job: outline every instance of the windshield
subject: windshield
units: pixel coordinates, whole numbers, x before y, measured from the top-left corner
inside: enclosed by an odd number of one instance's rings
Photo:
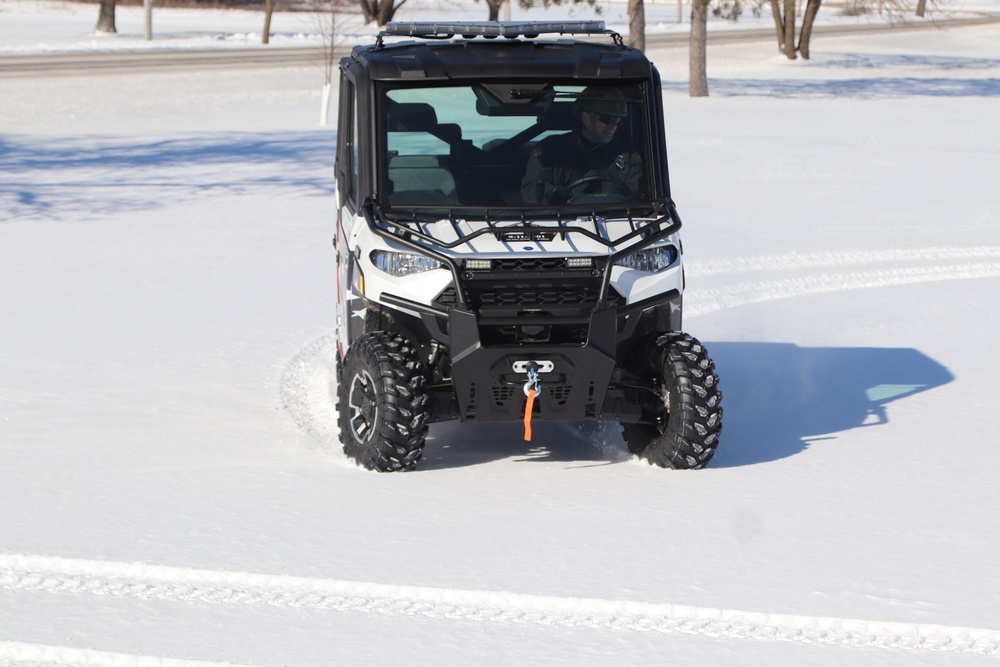
[[[429,87],[385,87],[380,97],[380,150],[384,151],[379,177],[382,203],[390,208],[423,208],[526,209],[584,205],[649,206],[651,191],[648,115],[645,111],[645,82],[570,84],[511,81]]]

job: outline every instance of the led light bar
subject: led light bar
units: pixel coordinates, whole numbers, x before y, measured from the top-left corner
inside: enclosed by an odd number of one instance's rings
[[[386,36],[427,37],[447,37],[458,35],[465,37],[474,37],[478,36],[490,38],[503,37],[507,38],[534,37],[543,34],[584,34],[607,33],[604,21],[576,21],[498,22],[453,22],[449,23],[427,22],[389,22],[381,33]]]
[[[464,259],[464,268],[471,270],[489,270],[492,266],[492,261],[488,259]]]

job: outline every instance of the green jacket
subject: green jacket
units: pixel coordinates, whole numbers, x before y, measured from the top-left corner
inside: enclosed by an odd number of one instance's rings
[[[565,203],[573,196],[584,193],[622,194],[627,200],[643,192],[643,167],[640,155],[634,151],[624,151],[617,139],[606,145],[586,146],[576,131],[547,137],[538,143],[530,156],[521,186],[521,194],[525,203]],[[598,178],[569,190],[568,186],[585,177],[607,177],[607,180]]]

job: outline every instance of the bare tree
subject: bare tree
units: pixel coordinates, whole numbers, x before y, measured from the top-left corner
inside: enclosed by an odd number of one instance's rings
[[[343,9],[343,0],[323,0],[321,6],[323,10],[317,13],[317,20],[319,24],[319,31],[323,39],[324,79],[320,124],[327,125],[329,121],[329,110],[330,100],[334,83],[334,77],[338,70],[337,65],[338,54],[336,50],[337,46],[337,12]]]
[[[808,0],[803,18],[802,27],[800,31],[798,47],[800,53],[804,59],[810,59],[810,54],[811,32],[821,4],[821,0]]]
[[[392,20],[398,9],[404,5],[407,0],[357,0],[365,23],[376,22],[378,26],[383,26]]]
[[[629,16],[629,45],[640,50],[645,50],[645,23],[644,0],[629,0],[628,6]]]
[[[144,39],[148,41],[153,39],[153,35],[152,18],[153,0],[144,0]]]
[[[506,1],[507,2],[510,0],[485,0],[488,7],[489,14],[488,19],[490,21],[498,21],[499,19],[500,10]]]
[[[115,16],[116,0],[100,0],[99,5],[99,15],[95,30],[97,33],[116,33]]]
[[[821,0],[808,0],[803,18],[802,28],[799,33],[799,40],[796,44],[796,0],[770,0],[771,9],[775,24],[779,51],[791,59],[795,59],[800,55],[805,59],[809,58],[809,46],[813,24],[820,7]]]
[[[709,0],[692,0],[690,37],[689,42],[689,97],[703,97],[709,95],[707,77],[707,20]]]
[[[928,8],[928,0],[917,0],[915,14],[918,17],[923,18]],[[940,3],[936,0],[930,0],[930,3],[932,10],[936,9],[940,9]],[[905,0],[892,0],[895,2],[905,2]]]
[[[890,22],[900,21],[905,22],[912,11],[917,17],[924,17],[928,9],[928,0],[918,0],[914,3],[909,0],[852,0],[845,11],[850,15],[860,15],[875,12],[880,16],[886,15]],[[932,8],[939,4],[934,0],[929,1]]]
[[[262,31],[262,44],[269,44],[269,38],[270,28],[274,5],[273,4],[273,0],[265,0],[265,16],[264,25]]]

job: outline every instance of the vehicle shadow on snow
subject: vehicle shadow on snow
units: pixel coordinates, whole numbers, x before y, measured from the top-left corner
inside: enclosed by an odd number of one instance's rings
[[[869,348],[801,347],[790,343],[716,342],[706,344],[716,365],[724,398],[724,425],[720,445],[710,467],[716,468],[748,465],[781,459],[803,451],[825,435],[860,427],[880,427],[890,423],[889,406],[893,402],[948,383],[955,378],[945,367],[917,350],[909,348]]]
[[[917,350],[906,348],[807,348],[788,343],[730,342],[706,343],[719,372],[725,415],[720,445],[708,468],[738,467],[774,461],[800,453],[814,442],[831,438],[830,434],[855,428],[885,426],[890,422],[889,407],[893,402],[953,381],[953,375],[943,366]],[[623,441],[619,425],[614,422],[534,422],[532,442],[524,442],[522,423],[445,423],[432,425],[420,471],[470,466],[506,459],[522,462],[565,462],[571,467],[617,464],[632,459]]]
[[[621,435],[621,427],[615,422],[545,422],[535,421],[532,425],[532,441],[524,441],[524,428],[522,423],[465,423],[449,422],[432,425],[429,432],[426,448],[417,470],[431,470],[472,466],[510,458],[518,462],[566,462],[568,467],[587,467],[620,463],[631,459]]]
[[[0,172],[11,175],[0,182],[0,220],[24,217],[75,221],[116,212],[153,210],[207,195],[228,194],[239,195],[249,192],[293,192],[299,195],[329,197],[333,191],[330,167],[333,163],[335,140],[332,132],[315,130],[289,133],[228,132],[170,136],[155,140],[137,140],[103,137],[60,137],[57,142],[47,138],[0,136]]]

